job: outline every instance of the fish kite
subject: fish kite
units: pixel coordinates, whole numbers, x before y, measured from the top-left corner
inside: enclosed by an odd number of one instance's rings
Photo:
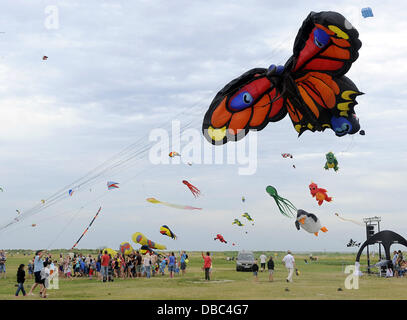
[[[145,245],[152,249],[165,250],[167,249],[165,245],[159,244],[152,241],[146,238],[142,233],[138,232],[137,232],[133,234],[132,237],[133,242],[137,243],[143,246]]]
[[[217,235],[214,239],[214,240],[218,240],[223,243],[227,243],[227,242],[223,237],[221,234],[217,234]]]
[[[167,225],[164,225],[160,227],[160,233],[163,235],[170,237],[175,240],[177,237],[170,229]]]
[[[146,200],[151,203],[157,204],[161,204],[166,206],[178,209],[191,210],[202,210],[202,208],[192,207],[193,206],[188,206],[173,204],[166,202],[160,201],[154,198],[147,198]]]
[[[310,213],[307,212],[301,209],[300,208],[297,212],[297,217],[295,223],[296,228],[300,231],[300,227],[310,233],[314,233],[316,237],[317,236],[318,236],[319,229],[320,230],[324,232],[328,231],[326,227],[321,227],[321,224],[319,219],[314,214]]]
[[[274,199],[281,214],[282,214],[287,217],[291,217],[293,218],[295,217],[295,213],[297,210],[296,208],[289,200],[279,196],[276,189],[272,186],[267,186],[266,188],[266,192]]]
[[[118,184],[120,183],[109,181],[107,183],[108,190],[119,188]]]
[[[330,202],[332,201],[332,197],[328,197],[327,192],[327,190],[322,188],[318,188],[318,185],[312,182],[309,186],[310,192],[312,196],[316,198],[316,201],[318,201],[318,205],[321,206],[324,200],[328,202]]]
[[[340,220],[345,221],[351,222],[360,226],[365,226],[365,224],[359,221],[351,219],[341,217],[338,213],[335,213],[335,214]]]
[[[191,191],[195,198],[199,196],[200,194],[200,190],[196,187],[189,183],[188,181],[184,180],[181,182],[186,185],[190,190]]]
[[[234,219],[233,223],[231,224],[235,224],[241,227],[242,226],[243,226],[245,225],[241,223],[238,219]]]
[[[335,156],[332,152],[330,152],[325,155],[326,157],[326,162],[324,167],[327,171],[329,169],[334,169],[335,172],[338,171],[339,167],[338,166],[338,162]]]
[[[360,128],[359,122],[354,110],[357,96],[363,94],[350,79],[345,76],[360,54],[358,52],[362,44],[358,32],[344,16],[336,12],[330,11],[323,12],[311,12],[304,21],[298,33],[294,43],[293,54],[284,65],[277,66],[272,64],[269,68],[254,68],[233,80],[217,93],[204,116],[202,127],[202,131],[206,139],[214,145],[220,145],[232,141],[238,141],[247,135],[250,130],[260,131],[266,127],[269,122],[276,122],[281,120],[288,114],[296,131],[300,135],[308,130],[312,132],[330,129],[339,137],[349,134],[356,134]]]
[[[178,157],[182,156],[177,152],[170,152],[169,155],[169,157],[173,157],[172,158],[176,156],[180,156]]]
[[[251,217],[246,211],[243,215],[242,213],[242,217],[244,217],[249,221],[255,222],[254,221]],[[251,224],[254,225],[254,223]]]
[[[122,242],[120,245],[120,251],[122,254],[123,255],[129,255],[133,253],[133,249],[130,243],[128,242]]]

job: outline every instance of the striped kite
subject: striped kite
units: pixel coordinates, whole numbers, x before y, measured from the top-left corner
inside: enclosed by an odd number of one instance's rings
[[[75,248],[80,241],[89,229],[97,217],[101,210],[101,207],[100,207],[97,212],[93,219],[91,221],[87,228],[85,230],[80,237],[76,242],[71,249],[71,250]]]
[[[119,188],[118,184],[120,183],[109,181],[107,183],[108,190]]]

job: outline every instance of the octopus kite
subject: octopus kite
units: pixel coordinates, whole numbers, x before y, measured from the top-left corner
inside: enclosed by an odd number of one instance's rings
[[[189,182],[185,180],[181,181],[188,187],[194,196],[195,198],[199,196],[200,194],[200,190],[196,187],[189,183]]]
[[[250,130],[260,131],[266,127],[269,122],[276,122],[282,120],[288,113],[294,127],[299,135],[308,130],[313,132],[331,129],[339,137],[349,134],[356,134],[360,129],[359,121],[354,110],[357,96],[363,94],[350,79],[345,76],[353,64],[357,60],[362,43],[358,38],[358,32],[345,17],[336,12],[327,11],[325,12],[311,12],[304,21],[298,33],[294,43],[293,54],[284,65],[277,66],[272,64],[269,68],[254,68],[233,80],[217,93],[203,119],[202,130],[206,139],[213,144],[218,145],[239,140],[246,136]]]
[[[278,195],[276,188],[272,186],[267,186],[266,188],[266,192],[274,199],[279,209],[280,213],[287,217],[295,217],[297,209],[296,208],[289,200],[282,197]]]
[[[225,240],[221,234],[217,234],[217,236],[213,239],[215,240],[219,240],[220,242],[227,243],[227,241]]]
[[[327,194],[327,190],[322,188],[318,188],[318,185],[312,182],[309,186],[310,192],[312,196],[316,198],[316,201],[318,201],[318,205],[321,206],[324,200],[325,201],[330,202],[332,201],[332,197],[329,197]]]

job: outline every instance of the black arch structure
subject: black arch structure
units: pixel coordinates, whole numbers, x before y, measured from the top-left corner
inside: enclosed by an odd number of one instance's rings
[[[405,238],[398,234],[392,231],[388,230],[384,230],[375,234],[363,243],[359,250],[356,258],[356,262],[359,262],[361,254],[366,246],[371,245],[377,243],[383,245],[385,251],[386,259],[387,260],[391,260],[390,253],[390,248],[392,244],[399,244],[403,245],[407,247],[407,241]]]

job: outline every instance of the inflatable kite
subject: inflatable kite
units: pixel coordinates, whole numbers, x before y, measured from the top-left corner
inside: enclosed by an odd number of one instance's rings
[[[80,241],[87,232],[97,217],[101,210],[101,207],[100,207],[88,226],[77,241],[76,242],[71,249],[71,250],[75,248]]]
[[[238,219],[234,219],[233,223],[231,224],[235,224],[241,227],[242,226],[243,226],[245,225],[241,223]]]
[[[120,251],[122,254],[123,255],[129,255],[133,253],[133,249],[130,243],[128,242],[122,242],[120,245]]]
[[[321,227],[321,225],[320,221],[315,215],[311,213],[307,213],[307,212],[301,209],[300,208],[297,212],[297,217],[295,223],[296,228],[300,231],[300,227],[310,233],[314,233],[316,237],[318,235],[319,230],[325,232],[329,231],[324,227]]]
[[[363,18],[373,17],[374,16],[373,13],[372,9],[369,7],[365,8],[362,8],[361,11]]]
[[[326,154],[326,162],[324,168],[327,170],[331,168],[331,169],[333,168],[335,172],[339,169],[338,164],[338,162],[335,156],[332,152],[330,152]]]
[[[200,190],[196,187],[189,183],[188,181],[184,180],[181,182],[186,185],[190,190],[191,191],[195,198],[199,196],[200,194]]]
[[[293,218],[295,217],[295,213],[297,210],[295,206],[287,199],[283,198],[279,196],[276,189],[272,186],[267,186],[266,188],[266,192],[274,199],[281,214],[282,214],[287,217],[291,217]]]
[[[138,251],[143,255],[147,254],[148,252],[151,255],[156,253],[147,245],[142,245]]]
[[[332,201],[332,197],[328,197],[327,192],[327,190],[322,188],[318,188],[318,185],[312,182],[309,186],[310,192],[312,196],[316,198],[316,201],[318,201],[318,205],[321,206],[324,200],[325,201],[330,202]]]
[[[107,183],[108,190],[119,188],[118,184],[120,183],[109,181]]]
[[[166,246],[154,242],[146,238],[142,233],[138,232],[137,232],[133,234],[132,237],[133,242],[138,243],[143,246],[143,245],[147,245],[149,248],[154,249],[165,250],[166,248]]]
[[[223,237],[221,234],[217,234],[217,235],[214,239],[214,240],[218,240],[223,243],[227,243],[227,242]]]
[[[338,213],[335,213],[335,214],[340,220],[345,221],[351,222],[360,226],[365,226],[365,224],[359,221],[351,219],[341,217]]]
[[[166,236],[170,237],[175,240],[177,238],[176,236],[170,229],[167,225],[164,225],[160,227],[160,232],[162,235],[166,235]]]
[[[345,76],[352,64],[357,60],[361,42],[358,38],[358,31],[339,13],[328,11],[326,12],[311,12],[304,21],[298,33],[294,43],[293,54],[283,66],[271,65],[268,69],[262,68],[254,68],[233,80],[217,93],[203,119],[202,131],[206,139],[213,144],[217,145],[239,140],[246,136],[250,130],[260,131],[266,127],[268,123],[282,120],[288,113],[295,129],[299,135],[308,130],[314,132],[329,129],[333,130],[337,136],[357,133],[360,128],[359,121],[354,110],[357,96],[363,94],[350,79]]]
[[[169,157],[182,156],[177,152],[170,152],[169,155]]]
[[[105,248],[104,250],[103,248],[103,254],[104,254],[106,250],[107,252],[107,254],[111,255],[112,259],[113,258],[118,254],[118,252],[110,248]]]
[[[242,213],[242,217],[244,217],[249,221],[255,222],[254,221],[251,217],[246,211],[243,215]],[[251,224],[254,225],[254,223]]]
[[[157,200],[158,199],[152,198],[147,198],[146,200],[151,203],[157,204],[161,204],[166,206],[178,209],[191,210],[202,210],[202,208],[192,207],[193,206],[188,206],[173,204]]]

